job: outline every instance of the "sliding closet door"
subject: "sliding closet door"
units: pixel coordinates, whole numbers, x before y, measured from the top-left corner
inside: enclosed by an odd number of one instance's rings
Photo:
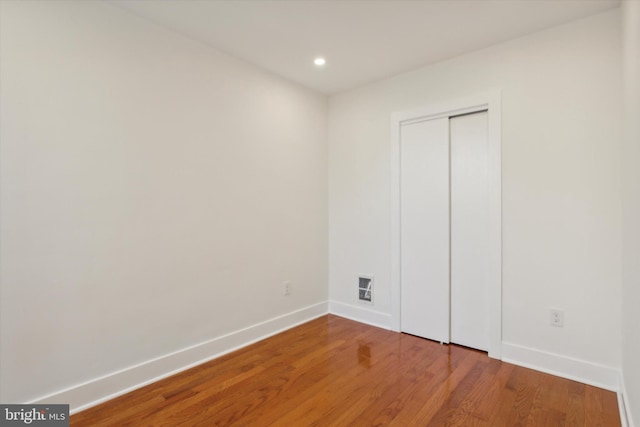
[[[485,269],[487,264],[488,199],[487,149],[487,112],[473,114],[450,118],[451,168],[451,342],[482,350],[488,351],[489,338],[488,286]]]
[[[443,342],[449,342],[449,136],[449,118],[442,118],[400,126],[400,166],[401,280],[401,328],[404,332]]]

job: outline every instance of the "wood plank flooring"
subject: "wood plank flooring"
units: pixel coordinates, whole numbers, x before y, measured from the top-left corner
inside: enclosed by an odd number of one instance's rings
[[[487,358],[485,353],[453,345],[446,345],[365,325],[335,316],[328,315],[217,359],[71,416],[71,426],[424,426],[489,426],[493,427],[542,426],[594,426],[613,427],[620,426],[616,393]]]

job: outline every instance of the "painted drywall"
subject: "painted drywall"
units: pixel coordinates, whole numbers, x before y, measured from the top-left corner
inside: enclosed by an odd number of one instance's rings
[[[620,13],[616,10],[514,40],[329,98],[329,293],[332,306],[340,306],[358,318],[356,283],[357,274],[375,275],[375,304],[362,317],[388,319],[390,314],[390,114],[405,111],[498,89],[502,92],[503,298],[503,341],[522,351],[537,352],[541,360],[557,354],[567,360],[587,362],[588,368],[603,368],[616,379],[621,357],[621,283],[620,166],[622,101],[621,81]],[[550,327],[550,307],[564,310],[565,328]]]
[[[628,411],[636,425],[640,422],[640,349],[640,274],[640,170],[638,166],[640,162],[640,1],[624,1],[621,7],[623,16],[623,32],[625,112],[625,133],[623,149],[623,199],[623,325],[622,340],[623,376],[627,399]]]
[[[0,14],[1,154],[1,401],[5,403],[27,401],[327,300],[327,187],[326,98],[144,20],[105,2],[63,1],[2,1]],[[291,296],[284,297],[282,281],[291,280]]]

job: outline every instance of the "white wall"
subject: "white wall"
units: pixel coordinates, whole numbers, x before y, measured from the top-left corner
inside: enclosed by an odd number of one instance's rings
[[[24,402],[311,305],[327,301],[327,185],[326,98],[102,2],[68,1],[1,1],[1,237],[1,402]],[[283,280],[292,280],[292,296],[282,296]]]
[[[329,98],[329,278],[331,303],[357,317],[378,319],[380,324],[390,316],[390,114],[495,89],[502,89],[503,257],[503,341],[542,358],[548,353],[581,360],[587,368],[599,369],[602,364],[615,383],[620,362],[621,235],[620,208],[621,73],[620,16],[618,9],[475,52]],[[355,278],[359,273],[376,275],[375,314],[356,310]],[[549,326],[549,307],[565,309],[565,327],[561,329]]]
[[[640,361],[640,291],[640,169],[640,97],[640,1],[626,1],[622,3],[625,69],[625,136],[623,148],[623,294],[623,323],[622,342],[623,374],[627,395],[627,400],[634,422],[640,422]]]

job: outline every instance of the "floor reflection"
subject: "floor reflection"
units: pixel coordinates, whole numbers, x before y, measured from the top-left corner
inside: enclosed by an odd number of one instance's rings
[[[360,343],[357,352],[358,364],[366,368],[371,368],[371,350],[370,345]]]

